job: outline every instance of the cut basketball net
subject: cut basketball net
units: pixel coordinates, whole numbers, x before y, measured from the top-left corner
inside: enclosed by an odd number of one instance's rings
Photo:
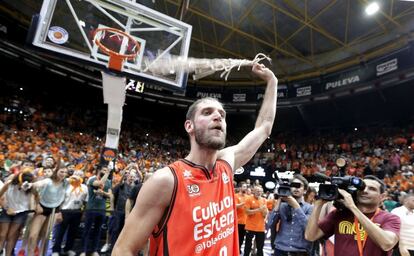
[[[239,71],[241,67],[247,66],[251,66],[264,60],[271,62],[271,59],[263,53],[258,53],[253,60],[241,59],[209,59],[187,58],[178,57],[174,56],[170,56],[158,59],[152,62],[148,60],[143,60],[146,67],[143,72],[148,71],[154,74],[173,74],[182,71],[190,73],[194,72],[193,79],[197,80],[212,74],[216,72],[221,72],[220,77],[225,79],[227,81],[229,75],[234,68],[237,68],[237,71]]]
[[[220,77],[225,79],[227,81],[229,75],[236,67],[238,72],[242,67],[251,66],[264,60],[272,61],[269,57],[262,53],[257,54],[253,60],[241,59],[209,59],[187,58],[169,55],[165,52],[153,59],[144,59],[143,66],[139,69],[145,72],[149,72],[153,74],[161,74],[163,75],[174,74],[178,72],[194,73],[193,79],[197,80],[217,72],[221,72]],[[140,50],[140,44],[132,36],[125,32],[114,28],[100,28],[95,31],[93,42],[99,47],[99,49],[109,56],[108,68],[119,71],[122,71],[123,64],[125,60],[134,60],[137,56]],[[105,33],[112,33],[122,37],[122,41],[126,38],[134,44],[131,54],[122,54],[105,46],[101,41],[105,37]],[[118,50],[122,51],[122,47]]]
[[[121,30],[113,28],[99,28],[95,30],[94,38],[94,42],[99,48],[102,51],[109,56],[108,68],[114,70],[121,71],[123,64],[125,60],[134,60],[139,52],[140,48],[140,44],[129,34]],[[122,54],[110,49],[101,42],[102,38],[104,38],[106,32],[110,32],[116,34],[128,39],[128,40],[133,42],[134,46],[132,49],[133,53],[129,54]]]

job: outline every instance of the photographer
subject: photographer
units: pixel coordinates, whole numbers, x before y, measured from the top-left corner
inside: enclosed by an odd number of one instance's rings
[[[345,251],[348,256],[362,256],[391,255],[392,248],[397,244],[400,230],[400,220],[397,216],[381,210],[379,207],[384,197],[385,185],[381,180],[374,176],[369,175],[364,178],[365,186],[365,190],[357,192],[356,203],[348,192],[342,189],[338,189],[343,198],[339,200],[347,209],[341,211],[337,210],[332,211],[318,223],[318,220],[322,207],[327,202],[320,199],[316,201],[314,210],[309,220],[305,233],[305,238],[310,241],[314,241],[322,237],[328,238],[335,233],[335,242],[334,247],[335,255],[342,255]]]
[[[275,256],[286,256],[290,255],[301,256],[308,256],[311,249],[312,243],[305,240],[304,233],[308,219],[312,212],[312,206],[303,200],[303,196],[308,187],[308,182],[302,175],[294,175],[291,185],[291,196],[284,196],[279,198],[275,208],[270,214],[269,218],[270,222],[270,225],[276,225],[277,222],[280,222],[279,232],[276,237],[275,246]]]

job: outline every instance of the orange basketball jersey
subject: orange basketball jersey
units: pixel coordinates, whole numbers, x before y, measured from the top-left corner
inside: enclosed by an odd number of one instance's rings
[[[246,224],[246,220],[247,216],[245,210],[245,206],[243,205],[242,207],[238,208],[237,209],[237,220],[238,224],[244,225]],[[236,200],[236,204],[245,203],[246,199],[251,197],[245,194],[241,194],[239,193],[235,195]]]
[[[209,172],[205,167],[197,165],[189,161],[183,159],[173,163],[169,166],[175,178],[175,186],[170,206],[166,211],[162,220],[153,233],[150,240],[150,255],[158,256],[175,255],[195,255],[224,256],[239,255],[236,216],[236,210],[233,186],[232,171],[228,163],[222,160],[217,160],[213,172]]]

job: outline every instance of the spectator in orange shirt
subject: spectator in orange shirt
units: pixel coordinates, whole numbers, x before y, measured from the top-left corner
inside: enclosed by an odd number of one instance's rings
[[[245,202],[249,196],[246,194],[247,188],[247,184],[243,180],[240,184],[239,191],[235,196],[237,211],[238,228],[239,242],[239,249],[241,249],[241,246],[244,240],[245,234],[245,230],[246,218],[247,216],[245,212]]]
[[[263,192],[263,188],[257,186],[253,188],[253,196],[247,199],[245,203],[245,208],[247,216],[245,228],[246,230],[246,238],[244,251],[243,255],[248,256],[250,255],[253,237],[255,237],[257,248],[257,256],[263,256],[263,251],[265,236],[265,220],[268,212],[266,204],[266,199],[262,197]]]

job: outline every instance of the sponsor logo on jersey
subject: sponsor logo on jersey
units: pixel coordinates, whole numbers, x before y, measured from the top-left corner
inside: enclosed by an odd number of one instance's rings
[[[206,205],[202,206],[199,205],[194,207],[192,211],[192,217],[194,225],[194,230],[193,235],[194,241],[198,243],[195,248],[195,254],[202,254],[203,251],[221,243],[220,241],[230,236],[234,233],[234,223],[235,219],[233,205],[233,200],[231,196],[227,196],[218,202],[210,202]]]
[[[187,190],[189,194],[192,197],[201,195],[200,194],[200,189],[198,185],[194,184],[191,184],[187,185]]]
[[[228,175],[224,172],[222,174],[222,179],[225,184],[227,184],[230,180]]]
[[[188,179],[193,177],[191,171],[188,170],[184,170],[183,174],[184,178],[184,179]]]

